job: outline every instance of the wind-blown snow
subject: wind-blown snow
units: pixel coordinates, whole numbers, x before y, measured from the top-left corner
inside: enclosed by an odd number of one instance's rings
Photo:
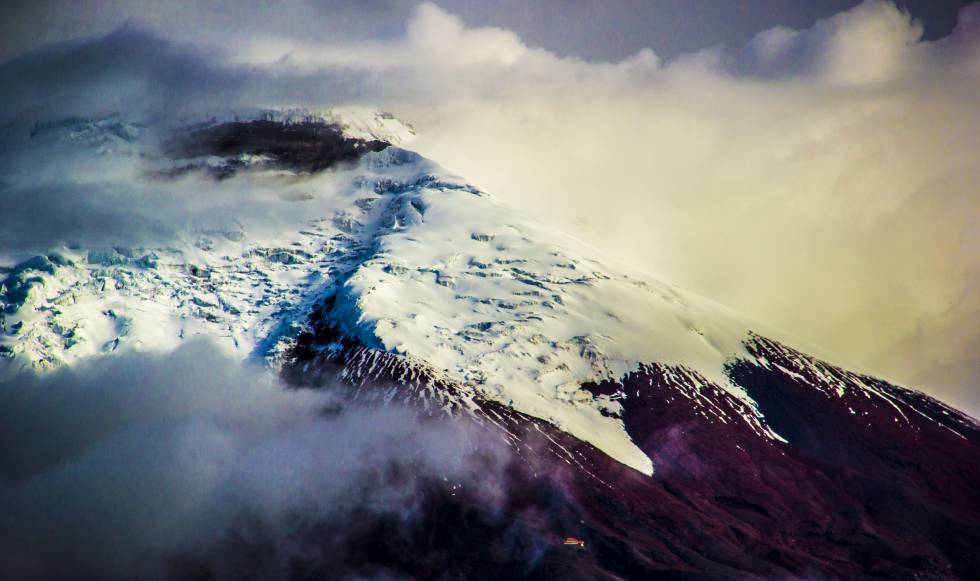
[[[631,441],[619,416],[620,402],[581,390],[582,383],[617,378],[647,362],[685,366],[755,406],[725,375],[725,363],[734,356],[749,357],[744,346],[750,325],[717,304],[618,265],[577,239],[539,226],[429,160],[395,147],[365,156],[356,167],[304,177],[254,170],[208,186],[217,193],[258,181],[276,194],[261,200],[279,217],[280,226],[272,231],[251,224],[247,212],[229,228],[184,228],[174,243],[165,247],[66,247],[20,263],[9,271],[0,293],[0,351],[12,360],[42,368],[117,350],[136,349],[170,350],[194,334],[209,334],[240,356],[275,358],[303,328],[312,305],[324,295],[335,294],[333,316],[341,329],[369,346],[414,357],[443,372],[471,392],[549,422],[641,472],[652,474],[651,460]],[[160,164],[129,155],[130,164]],[[195,187],[202,187],[203,177],[192,177]]]

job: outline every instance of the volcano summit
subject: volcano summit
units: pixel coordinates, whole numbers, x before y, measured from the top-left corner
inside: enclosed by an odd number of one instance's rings
[[[171,351],[204,335],[232,360],[261,363],[291,390],[333,391],[340,406],[405,407],[421,418],[475,431],[505,451],[483,461],[503,492],[491,502],[479,494],[479,470],[466,479],[400,464],[395,475],[417,482],[411,516],[361,511],[343,523],[310,518],[290,533],[288,551],[261,534],[233,534],[189,556],[176,550],[168,555],[167,576],[196,578],[388,576],[414,578],[815,578],[972,579],[980,575],[980,429],[976,420],[917,391],[835,365],[780,332],[765,328],[714,302],[618,263],[580,240],[540,224],[408,149],[414,129],[389,115],[364,109],[320,111],[258,110],[193,121],[136,121],[119,115],[40,122],[10,130],[0,153],[7,198],[42,204],[69,174],[88,197],[58,228],[57,242],[41,253],[20,252],[0,276],[0,350],[8,383],[57,374],[95,360]],[[53,570],[0,553],[0,574],[43,576]],[[6,475],[13,490],[44,474],[29,470]],[[9,235],[29,242],[33,232],[27,227]],[[106,217],[113,230],[91,229],[92,223]]]

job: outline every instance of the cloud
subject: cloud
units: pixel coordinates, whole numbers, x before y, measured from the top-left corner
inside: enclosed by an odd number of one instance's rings
[[[199,339],[165,355],[135,353],[93,361],[41,377],[7,370],[0,384],[0,538],[0,576],[7,579],[106,578],[151,578],[172,573],[167,567],[177,559],[211,561],[213,572],[227,578],[244,575],[245,559],[220,550],[241,534],[277,549],[248,563],[248,573],[280,578],[299,547],[294,536],[303,526],[333,523],[356,512],[362,516],[387,514],[410,522],[418,510],[420,487],[425,478],[462,484],[457,493],[470,495],[490,512],[505,492],[497,471],[507,459],[503,444],[464,422],[425,418],[397,405],[375,408],[361,407],[327,391],[285,391],[270,372],[228,358],[214,345]],[[331,542],[341,543],[345,528],[332,528]]]
[[[418,8],[406,31],[407,43],[423,57],[444,59],[455,65],[471,66],[486,63],[512,64],[526,54],[529,50],[513,32],[497,28],[467,29],[461,19],[442,10],[434,4],[424,2]]]
[[[134,28],[41,51],[0,66],[4,86],[25,86],[0,98],[6,123],[98,110],[171,117],[240,106],[375,104],[413,123],[421,134],[413,147],[515,206],[566,229],[620,259],[660,277],[706,295],[832,353],[837,361],[921,388],[977,413],[980,408],[975,382],[980,373],[977,237],[980,113],[980,4],[964,9],[951,36],[935,41],[921,41],[921,26],[890,2],[871,0],[803,30],[768,30],[740,49],[718,47],[663,62],[649,49],[616,63],[591,63],[556,55],[529,45],[507,29],[469,26],[433,3],[418,5],[402,31],[359,40],[342,35],[239,35],[225,47],[176,43]],[[171,215],[196,216],[208,207],[172,208]],[[26,189],[7,188],[6,195],[25,195]]]
[[[923,31],[921,24],[913,20],[909,14],[900,11],[890,2],[883,0],[869,0],[850,11],[819,21],[809,30],[801,31],[780,27],[765,31],[756,36],[742,54],[742,71],[776,77],[797,75],[813,77],[828,83],[842,85],[861,85],[877,83],[897,77],[916,64],[915,45],[921,39]]]
[[[202,50],[150,36],[136,28],[125,26],[103,37],[69,41],[29,53],[6,63],[0,69],[0,81],[6,86],[16,86],[18,90],[4,95],[0,100],[5,107],[1,118],[6,123],[26,119],[44,119],[47,115],[56,114],[63,118],[75,116],[96,116],[120,111],[148,113],[173,109],[184,110],[190,104],[205,98],[220,85],[224,91],[234,90],[237,81],[229,71],[210,66],[212,55]]]
[[[833,360],[929,391],[977,414],[980,409],[975,383],[980,374],[980,339],[977,307],[978,253],[976,216],[980,215],[976,134],[980,134],[980,39],[975,22],[980,5],[965,9],[952,36],[936,42],[920,42],[920,26],[889,2],[869,2],[802,31],[763,32],[747,49],[731,53],[719,48],[660,64],[652,57],[596,65],[536,53],[506,67],[482,67],[472,75],[452,74],[469,92],[432,90],[424,104],[390,101],[417,124],[421,137],[414,147],[496,194],[665,279],[700,292],[830,352]],[[443,78],[444,71],[436,61],[428,78]]]

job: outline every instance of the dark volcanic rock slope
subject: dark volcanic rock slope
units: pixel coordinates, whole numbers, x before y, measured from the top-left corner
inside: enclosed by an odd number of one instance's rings
[[[256,165],[305,173],[312,173],[355,161],[366,153],[380,151],[391,145],[378,139],[366,140],[347,136],[337,124],[314,118],[287,123],[268,119],[225,122],[198,128],[165,143],[163,149],[166,155],[176,160],[184,160],[185,164],[168,170],[169,175],[179,175],[188,171],[205,168],[217,179],[226,179],[245,167]],[[214,167],[193,160],[209,156],[221,157],[224,161]]]
[[[477,397],[475,412],[464,417],[503,437],[518,451],[508,473],[511,495],[505,518],[461,514],[475,508],[432,487],[432,508],[406,534],[412,544],[432,540],[430,527],[452,526],[454,548],[434,572],[391,549],[375,565],[418,576],[566,578],[868,578],[915,579],[976,578],[980,565],[975,549],[980,543],[980,430],[973,420],[922,394],[837,368],[770,340],[754,335],[746,346],[754,357],[730,362],[730,377],[759,403],[758,423],[743,422],[746,404],[688,369],[650,364],[618,380],[586,385],[593,394],[619,396],[627,431],[657,467],[653,476],[643,475],[546,423]],[[459,388],[420,362],[359,346],[323,321],[301,337],[283,373],[307,385],[340,379],[356,386],[361,397],[415,401],[425,413],[453,410]],[[509,530],[520,529],[522,544],[539,546],[536,559],[521,551],[503,555],[488,546],[487,538],[512,538]],[[584,550],[561,545],[566,534],[586,540]],[[772,428],[784,441],[766,437],[765,429]]]

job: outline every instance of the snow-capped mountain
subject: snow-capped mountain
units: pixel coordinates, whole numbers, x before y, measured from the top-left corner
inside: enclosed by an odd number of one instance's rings
[[[207,334],[239,357],[265,360],[295,385],[319,385],[332,378],[350,384],[361,397],[411,400],[422,409],[464,417],[497,432],[526,458],[513,477],[525,492],[511,499],[526,510],[548,496],[537,476],[560,471],[568,479],[547,517],[529,524],[546,542],[539,575],[646,577],[657,573],[718,578],[883,575],[902,578],[968,577],[980,571],[972,549],[980,545],[980,427],[973,419],[921,393],[839,368],[791,347],[786,339],[711,301],[619,264],[580,240],[536,223],[463,179],[405,148],[415,131],[391,116],[363,109],[260,111],[163,124],[112,117],[41,123],[7,140],[0,161],[7,187],[58,182],[58,168],[92,184],[139,183],[154,201],[172,191],[193,192],[194,215],[163,201],[148,223],[163,229],[138,247],[71,239],[41,254],[12,253],[0,287],[0,356],[40,373],[87,358],[135,350],[170,350],[194,335]],[[547,570],[569,526],[596,549],[575,553],[568,570]],[[25,161],[52,159],[52,168]]]

